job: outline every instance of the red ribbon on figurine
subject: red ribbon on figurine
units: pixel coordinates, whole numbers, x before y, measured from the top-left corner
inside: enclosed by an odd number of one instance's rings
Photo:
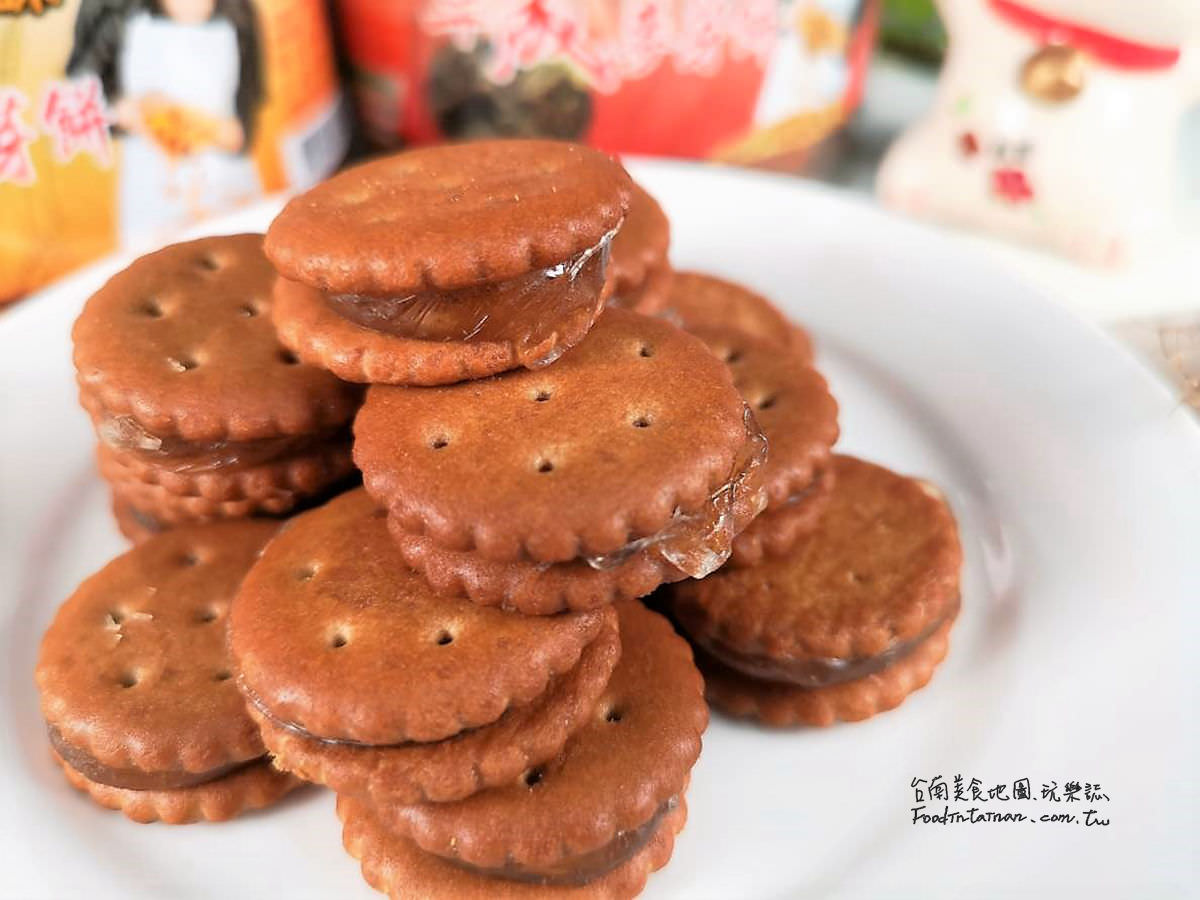
[[[997,14],[1012,24],[1032,34],[1041,44],[1058,44],[1071,46],[1114,68],[1129,70],[1158,70],[1171,68],[1177,64],[1182,53],[1179,48],[1157,46],[1135,42],[1081,25],[1049,16],[1012,0],[988,0]]]

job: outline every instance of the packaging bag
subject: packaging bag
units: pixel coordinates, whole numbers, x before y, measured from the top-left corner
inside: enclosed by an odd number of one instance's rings
[[[337,0],[361,116],[373,141],[379,145],[492,135],[544,135],[588,142],[611,151],[714,158],[743,163],[762,162],[808,149],[840,125],[858,101],[879,12],[874,0],[394,0]]]
[[[8,0],[0,20],[0,302],[17,297],[92,258],[122,246],[138,249],[165,243],[178,229],[276,190],[309,185],[335,169],[349,141],[325,10],[321,0]]]

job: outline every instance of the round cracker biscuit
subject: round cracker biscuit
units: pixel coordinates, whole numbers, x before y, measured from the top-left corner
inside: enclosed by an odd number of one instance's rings
[[[322,369],[304,365],[278,342],[271,320],[273,270],[262,253],[262,235],[245,234],[207,238],[173,245],[142,257],[111,279],[89,299],[73,328],[74,358],[80,389],[109,415],[130,417],[152,435],[195,441],[247,441],[285,435],[305,435],[335,429],[351,420],[362,395],[357,387],[343,383]]]
[[[702,645],[710,641],[738,653],[784,661],[814,658],[849,660],[875,656],[900,643],[915,639],[958,606],[962,552],[954,516],[941,496],[924,483],[850,456],[834,456],[835,480],[832,496],[815,530],[802,538],[787,556],[766,559],[753,568],[725,568],[701,581],[681,583],[672,588],[673,613],[686,632]]]
[[[766,511],[751,522],[734,540],[728,566],[742,568],[756,566],[769,557],[780,557],[790,553],[801,539],[816,529],[831,500],[836,477],[834,465],[829,461],[819,469],[809,487],[787,504],[772,511]]]
[[[265,749],[234,682],[225,639],[225,623],[231,598],[241,580],[278,526],[274,522],[243,521],[175,529],[154,537],[115,559],[89,579],[62,605],[43,638],[35,674],[44,718],[69,746],[106,767],[153,772],[204,773],[262,756]]]
[[[804,329],[788,321],[781,311],[762,295],[738,283],[703,273],[676,271],[664,314],[689,331],[702,328],[726,330],[734,329],[794,352],[807,361],[813,360],[812,340]]]
[[[381,822],[425,851],[466,866],[482,869],[515,868],[533,873],[569,869],[573,860],[603,851],[622,835],[637,832],[681,797],[701,747],[701,736],[709,721],[701,676],[694,666],[690,648],[664,617],[631,600],[617,605],[621,631],[621,657],[609,683],[587,723],[571,737],[562,753],[551,762],[526,772],[512,782],[454,803],[390,804],[377,810]]]
[[[447,551],[425,536],[409,534],[389,520],[393,536],[402,556],[438,593],[452,597],[465,597],[484,606],[492,606],[526,615],[552,615],[563,611],[592,609],[626,599],[636,599],[650,593],[661,584],[677,581],[687,576],[652,549],[640,550],[614,566],[597,569],[580,560],[550,564],[523,562],[500,563],[487,560],[469,552]]]
[[[664,312],[669,301],[671,287],[674,277],[674,271],[669,264],[665,262],[649,271],[645,279],[638,288],[627,291],[620,302],[613,303],[611,297],[609,302],[646,315],[658,315]]]
[[[490,140],[421,148],[377,159],[347,170],[292,199],[268,229],[266,252],[282,275],[327,293],[381,295],[436,289],[446,290],[513,278],[534,269],[550,267],[592,247],[620,226],[629,202],[631,183],[619,163],[600,151],[573,144],[542,140]]]
[[[584,341],[549,368],[445,387],[419,390],[374,385],[355,424],[354,456],[368,490],[408,533],[423,534],[447,550],[473,551],[493,561],[565,562],[579,557],[617,553],[633,541],[659,534],[677,514],[699,511],[727,481],[749,440],[744,405],[725,366],[698,340],[665,323],[621,309],[608,309]]]
[[[697,328],[692,330],[731,370],[735,386],[753,413],[767,440],[769,453],[760,473],[767,492],[767,511],[781,509],[812,486],[817,472],[829,464],[833,445],[839,437],[838,406],[824,378],[797,353],[783,350],[772,344],[731,328]]]
[[[511,708],[495,722],[441,741],[373,746],[317,740],[274,722],[251,706],[251,713],[261,727],[263,738],[279,766],[309,781],[380,804],[456,801],[486,789],[513,782],[520,774],[556,756],[573,733],[585,725],[609,679],[621,652],[616,613],[610,607],[604,611],[604,625],[598,637],[584,649],[577,666],[554,679],[542,696],[523,706]]]
[[[909,695],[928,684],[934,672],[948,652],[950,631],[953,625],[952,617],[909,653],[880,671],[856,680],[818,688],[807,688],[755,679],[728,667],[701,651],[697,651],[697,662],[704,675],[708,700],[717,709],[730,716],[753,719],[774,727],[787,727],[799,725],[828,726],[840,721],[847,722],[860,721],[899,706]]]
[[[337,811],[343,823],[343,843],[348,853],[360,861],[364,878],[370,885],[394,900],[413,897],[437,900],[547,900],[552,897],[562,900],[628,900],[642,893],[649,875],[665,866],[672,855],[675,839],[686,823],[687,807],[683,799],[663,820],[652,838],[633,859],[598,879],[579,887],[547,886],[482,877],[420,850],[410,842],[391,833],[382,826],[371,807],[351,797],[338,796]]]
[[[509,707],[529,703],[544,692],[553,677],[571,669],[604,625],[603,612],[574,613],[553,617],[522,617],[435,595],[424,580],[407,568],[388,532],[384,515],[362,490],[342,495],[322,507],[292,519],[245,578],[230,616],[230,644],[241,688],[269,717],[320,738],[376,745],[436,741],[497,721]]]
[[[634,182],[627,215],[612,243],[610,265],[614,278],[613,303],[648,314],[655,312],[666,299],[666,292],[657,288],[649,297],[643,297],[643,290],[654,275],[671,270],[667,259],[670,238],[670,223],[656,199]],[[670,287],[663,283],[662,288]]]
[[[113,471],[110,467],[106,476],[115,499],[149,516],[164,526],[203,524],[232,519],[240,519],[258,516],[284,516],[296,508],[301,498],[289,491],[281,490],[261,497],[226,500],[215,500],[196,495],[178,495],[160,485],[135,479],[120,479],[110,476]]]

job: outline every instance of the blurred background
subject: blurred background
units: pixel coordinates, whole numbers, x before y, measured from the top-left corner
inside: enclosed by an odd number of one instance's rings
[[[682,158],[791,173],[947,229],[947,236],[1000,259],[1056,299],[1127,340],[1187,398],[1200,393],[1200,2],[1184,0],[725,0],[6,0],[0,20],[0,302],[17,301],[90,260],[119,250],[151,250],[191,224],[277,192],[296,191],[369,154],[440,140],[542,135],[591,143],[613,152]]]

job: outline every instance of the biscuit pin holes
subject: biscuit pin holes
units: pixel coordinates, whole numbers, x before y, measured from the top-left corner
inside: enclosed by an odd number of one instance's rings
[[[509,783],[454,802],[370,806],[347,796],[339,797],[338,811],[344,822],[346,848],[362,861],[366,877],[388,892],[403,886],[421,896],[502,896],[510,886],[541,886],[595,891],[586,896],[633,896],[650,872],[665,863],[670,844],[686,818],[684,795],[708,719],[701,679],[692,664],[690,650],[665,619],[634,601],[617,603],[623,654],[593,714],[553,760],[527,769]]]
[[[355,454],[368,493],[388,512],[389,527],[403,557],[440,593],[536,616],[594,607],[647,594],[661,584],[712,571],[729,557],[734,539],[762,509],[758,472],[766,446],[724,366],[697,340],[658,320],[613,307],[596,324],[586,338],[546,370],[511,372],[499,378],[415,391],[374,384],[355,425]],[[428,435],[453,425],[456,454],[421,452]]]
[[[119,810],[139,823],[160,820],[171,824],[225,819],[272,803],[297,785],[293,778],[270,767],[265,748],[234,685],[226,648],[221,611],[260,548],[274,532],[274,523],[245,521],[186,527],[153,538],[118,558],[88,580],[64,603],[44,637],[35,675],[53,754],[70,782],[102,806]]]
[[[484,377],[517,368],[545,367],[582,340],[601,312],[613,286],[609,251],[628,210],[632,186],[620,165],[597,150],[550,141],[493,140],[415,150],[370,162],[339,175],[291,201],[267,232],[267,251],[282,277],[276,288],[274,316],[282,341],[302,359],[350,381],[435,386]]]
[[[406,566],[370,498],[358,489],[293,519],[269,546],[243,582],[229,616],[229,642],[238,684],[278,767],[337,790],[381,803],[448,802],[506,782],[555,756],[572,733],[584,725],[620,654],[616,615],[612,608],[552,617],[523,617],[439,597]]]
[[[736,536],[730,552],[733,566],[755,565],[767,554],[779,556],[789,551],[796,541],[819,521],[833,485],[831,450],[839,435],[837,405],[823,377],[810,365],[805,350],[786,349],[727,324],[693,326],[693,331],[730,369],[736,386],[747,401],[747,412],[758,419],[770,450],[760,473],[765,492],[765,511]],[[780,338],[792,340],[786,332]]]
[[[778,347],[795,351],[804,361],[811,362],[813,357],[812,339],[801,326],[793,324],[766,298],[742,285],[710,275],[696,272],[676,272],[672,281],[666,307],[660,314],[687,331],[713,330],[724,332],[733,331]]]
[[[349,170],[289,202],[264,239],[248,234],[177,245],[138,260],[91,299],[74,332],[82,402],[97,427],[99,469],[113,487],[116,521],[141,544],[79,587],[46,634],[36,675],[52,751],[70,782],[137,821],[217,820],[272,803],[301,779],[336,791],[344,844],[370,884],[393,897],[625,900],[669,860],[688,813],[686,793],[709,717],[709,706],[776,725],[857,720],[892,707],[925,682],[944,655],[958,608],[959,539],[945,498],[930,485],[833,452],[839,407],[814,366],[809,336],[754,290],[711,276],[670,269],[669,224],[659,205],[604,153],[549,141],[487,141],[401,153]],[[354,467],[363,483],[315,506]],[[665,585],[656,597],[678,625],[638,601]]]
[[[139,539],[171,525],[253,515],[280,515],[329,491],[352,472],[348,428],[360,399],[358,390],[317,369],[300,365],[279,343],[269,320],[259,312],[267,307],[274,274],[261,249],[262,236],[250,234],[210,238],[174,245],[136,260],[89,299],[72,332],[81,403],[92,418],[97,433],[99,469],[113,490],[118,523],[128,535]]]

